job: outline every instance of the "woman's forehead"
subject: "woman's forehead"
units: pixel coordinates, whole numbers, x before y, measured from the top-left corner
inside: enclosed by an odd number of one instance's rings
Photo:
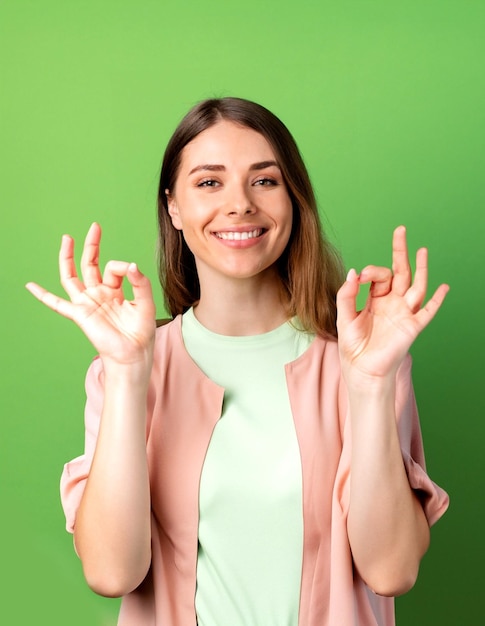
[[[222,120],[203,131],[184,147],[181,156],[181,169],[191,169],[203,163],[221,164],[222,165],[234,163],[250,165],[254,162],[277,160],[274,151],[268,140],[261,133],[240,124],[226,120]]]

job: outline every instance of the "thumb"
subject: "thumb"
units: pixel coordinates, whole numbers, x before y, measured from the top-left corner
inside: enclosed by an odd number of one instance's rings
[[[355,269],[351,268],[348,273],[346,280],[338,291],[336,299],[337,311],[337,327],[342,327],[345,325],[349,324],[357,317],[356,304],[357,295],[359,291],[359,277]]]
[[[135,303],[143,308],[147,310],[155,309],[152,290],[150,280],[138,268],[137,263],[131,263],[128,268],[127,277],[132,287]]]

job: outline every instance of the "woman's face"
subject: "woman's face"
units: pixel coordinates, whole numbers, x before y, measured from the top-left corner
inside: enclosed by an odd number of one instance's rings
[[[274,264],[283,252],[288,242],[292,227],[292,204],[273,150],[268,142],[260,133],[229,121],[222,120],[200,134],[183,148],[180,166],[174,189],[167,190],[169,212],[174,227],[182,231],[187,244],[194,255],[201,285],[204,280],[219,276],[237,279],[250,278],[272,270]]]

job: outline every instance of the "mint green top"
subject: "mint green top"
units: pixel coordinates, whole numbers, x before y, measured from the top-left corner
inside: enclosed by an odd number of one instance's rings
[[[303,541],[302,490],[301,460],[287,391],[284,364],[296,359],[308,348],[314,336],[298,330],[288,322],[270,332],[253,336],[227,336],[213,333],[200,324],[191,309],[183,315],[182,328],[184,343],[191,357],[208,377],[225,389],[222,415],[214,431],[202,470],[199,498],[200,509],[196,604],[198,626],[261,626],[296,626],[298,619]]]

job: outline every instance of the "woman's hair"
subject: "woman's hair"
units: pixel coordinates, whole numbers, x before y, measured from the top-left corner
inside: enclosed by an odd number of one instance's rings
[[[293,207],[293,225],[289,241],[285,250],[277,263],[277,268],[288,309],[289,316],[297,316],[305,330],[327,336],[336,336],[336,293],[343,281],[343,267],[339,256],[322,231],[314,193],[306,168],[294,139],[284,124],[272,113],[261,105],[244,99],[229,97],[204,100],[191,109],[178,125],[167,146],[162,165],[158,197],[159,247],[159,277],[165,296],[166,307],[172,316],[183,313],[200,299],[200,287],[194,258],[185,241],[182,232],[173,227],[168,211],[166,191],[174,189],[181,162],[183,148],[199,134],[222,120],[230,121],[254,130],[263,135],[272,147],[281,170]]]

